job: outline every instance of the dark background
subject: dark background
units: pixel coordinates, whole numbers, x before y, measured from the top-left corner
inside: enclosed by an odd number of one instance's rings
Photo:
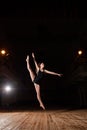
[[[35,91],[27,70],[26,65],[26,57],[28,53],[31,57],[31,53],[34,52],[38,62],[41,61],[45,61],[46,69],[54,71],[63,74],[62,78],[50,75],[46,75],[41,86],[42,97],[46,105],[58,105],[65,106],[69,105],[80,106],[80,97],[78,93],[78,88],[76,84],[72,86],[72,82],[70,82],[70,73],[72,68],[77,64],[73,62],[77,56],[77,51],[82,48],[83,52],[83,57],[86,57],[87,53],[86,54],[87,46],[86,44],[87,40],[87,15],[86,13],[87,11],[85,3],[76,1],[63,1],[59,2],[57,1],[51,2],[32,2],[10,3],[1,4],[0,13],[0,49],[5,48],[9,52],[9,56],[5,60],[4,65],[6,69],[3,73],[8,73],[8,77],[10,78],[12,74],[17,80],[18,84],[15,88],[17,92],[15,104],[25,105],[31,106],[35,104],[38,104],[36,98]],[[31,63],[34,68],[33,64],[31,59]],[[2,97],[1,98],[1,102],[3,102]],[[73,63],[73,67],[72,66]]]

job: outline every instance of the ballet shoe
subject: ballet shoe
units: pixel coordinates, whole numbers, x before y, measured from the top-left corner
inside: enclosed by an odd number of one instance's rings
[[[45,107],[42,105],[39,106],[44,110],[45,110]]]

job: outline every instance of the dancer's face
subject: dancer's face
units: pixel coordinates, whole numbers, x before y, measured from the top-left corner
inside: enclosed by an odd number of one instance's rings
[[[43,61],[40,65],[40,68],[43,69],[45,65],[44,65]]]

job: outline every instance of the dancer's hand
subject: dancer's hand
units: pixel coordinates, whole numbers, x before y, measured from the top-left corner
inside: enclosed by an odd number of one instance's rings
[[[27,55],[26,62],[29,60],[29,55]]]
[[[64,75],[62,74],[58,74],[59,77],[62,77]]]

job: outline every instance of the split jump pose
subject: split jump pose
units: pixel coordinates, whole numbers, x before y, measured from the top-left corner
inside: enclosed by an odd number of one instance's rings
[[[36,69],[36,73],[33,72],[31,67],[29,63],[29,56],[28,54],[26,60],[27,64],[27,68],[29,72],[30,76],[35,88],[37,96],[37,100],[39,101],[40,107],[44,109],[45,111],[45,107],[42,101],[40,91],[40,80],[42,79],[43,75],[43,73],[45,73],[58,76],[60,77],[63,75],[58,73],[57,73],[44,69],[45,65],[43,62],[39,63],[39,64],[36,62],[34,53],[32,53],[32,57],[35,64]]]

